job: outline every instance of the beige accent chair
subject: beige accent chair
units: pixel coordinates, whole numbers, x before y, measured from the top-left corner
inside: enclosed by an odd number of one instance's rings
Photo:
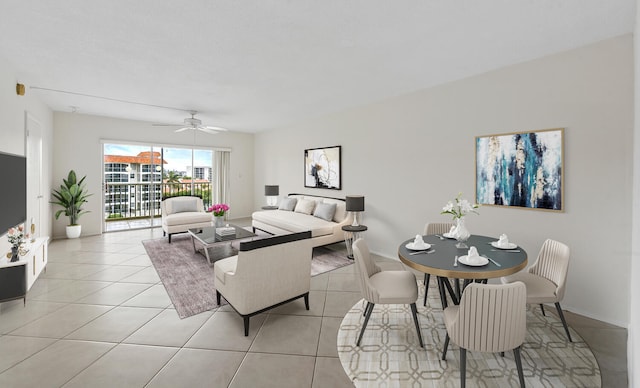
[[[249,321],[250,317],[302,297],[304,298],[306,310],[309,310],[309,295],[311,279],[312,244],[310,231],[243,242],[239,244],[238,255],[216,261],[214,267],[216,298],[219,306],[223,295],[228,302],[244,320],[244,335],[249,336]]]
[[[526,334],[526,287],[521,281],[505,285],[491,285],[472,283],[465,288],[461,298],[460,305],[447,307],[444,311],[444,321],[447,332],[441,360],[446,360],[447,348],[450,340],[460,348],[460,386],[464,388],[466,381],[466,351],[501,353],[508,350],[513,350],[521,388],[525,386],[520,353],[520,349]]]
[[[564,296],[570,255],[570,250],[568,246],[555,240],[547,239],[543,244],[536,261],[526,272],[522,271],[510,276],[501,278],[502,283],[510,283],[516,281],[521,281],[526,285],[527,291],[527,304],[540,304],[543,315],[545,314],[543,303],[554,303],[559,316],[563,324],[567,337],[571,343],[572,340],[560,303]]]
[[[187,232],[188,229],[208,226],[212,226],[212,217],[210,213],[205,212],[202,199],[194,196],[180,196],[176,197],[171,197],[166,199],[161,202],[162,223],[163,235],[168,235],[168,240],[171,244],[171,236],[174,234]]]
[[[363,296],[367,303],[365,310],[365,319],[356,343],[359,346],[369,319],[375,304],[410,304],[411,309],[419,341],[421,347],[424,347],[418,320],[417,315],[416,301],[418,297],[417,282],[414,273],[404,270],[388,271],[382,271],[380,267],[373,261],[366,243],[364,239],[360,238],[353,243],[353,252],[356,265],[357,276]]]
[[[453,223],[426,223],[424,229],[424,235],[433,235],[437,234],[441,235],[449,232],[454,225]],[[423,306],[426,306],[429,286],[430,274],[425,273],[424,278],[425,292],[424,297]]]

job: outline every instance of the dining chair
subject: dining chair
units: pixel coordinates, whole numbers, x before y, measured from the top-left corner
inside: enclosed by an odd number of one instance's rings
[[[560,303],[564,296],[566,280],[568,270],[570,251],[568,246],[560,242],[548,238],[543,244],[537,258],[536,262],[526,271],[522,271],[513,275],[501,278],[502,283],[509,283],[517,281],[521,281],[526,285],[527,291],[527,304],[539,304],[543,315],[546,316],[543,303],[554,303],[558,314],[561,320],[570,343],[572,340]]]
[[[382,271],[380,267],[372,259],[367,245],[364,239],[360,238],[353,243],[354,260],[356,263],[356,270],[360,287],[363,297],[367,302],[365,309],[365,314],[364,322],[357,340],[356,345],[360,346],[361,341],[375,304],[408,304],[410,305],[419,341],[421,347],[424,347],[417,315],[416,301],[418,297],[418,290],[415,276],[412,272],[404,270],[388,270]]]
[[[453,223],[426,223],[424,229],[424,235],[430,235],[439,234],[440,236],[445,233],[448,233],[454,225]],[[430,274],[425,273],[424,278],[425,291],[424,296],[423,306],[426,306],[429,286]]]
[[[521,281],[508,284],[491,284],[471,283],[465,288],[459,305],[447,307],[444,311],[444,321],[446,329],[446,336],[441,360],[446,360],[447,349],[450,340],[460,348],[460,386],[464,388],[466,380],[466,354],[467,350],[478,352],[502,353],[508,350],[513,350],[520,384],[521,388],[525,386],[520,350],[526,334],[526,287]]]

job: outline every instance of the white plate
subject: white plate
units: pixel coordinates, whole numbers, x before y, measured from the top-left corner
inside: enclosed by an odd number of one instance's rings
[[[442,236],[446,238],[453,239],[455,239],[455,237],[449,233],[447,232],[448,233],[443,233]]]
[[[458,262],[459,262],[465,265],[472,266],[483,266],[488,264],[489,260],[486,258],[481,256],[479,257],[481,260],[477,262],[473,262],[473,263],[468,262],[468,257],[469,256],[465,255],[458,258]]]
[[[514,249],[518,247],[518,245],[513,243],[509,243],[506,247],[498,245],[498,241],[493,241],[495,242],[491,242],[491,244],[494,248],[501,249]]]
[[[430,244],[426,243],[421,247],[420,248],[414,247],[414,242],[410,242],[405,245],[407,249],[412,250],[426,250],[430,248],[431,246]]]

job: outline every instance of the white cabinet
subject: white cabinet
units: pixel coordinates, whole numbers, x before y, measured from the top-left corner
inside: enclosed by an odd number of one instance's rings
[[[27,279],[27,290],[29,290],[46,265],[48,258],[48,245],[49,237],[39,237],[33,242],[27,244],[26,249],[28,249],[27,254],[20,259],[28,261],[26,265],[27,273],[26,272]]]
[[[1,259],[0,266],[0,302],[21,298],[26,302],[26,293],[30,289],[37,278],[46,266],[48,258],[48,237],[39,237],[33,242],[29,242],[24,247],[27,251],[26,255],[20,256],[19,260],[15,262],[11,262]]]

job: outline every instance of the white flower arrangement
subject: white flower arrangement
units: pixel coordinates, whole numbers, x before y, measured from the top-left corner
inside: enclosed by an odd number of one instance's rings
[[[461,198],[463,193],[459,193],[457,197],[453,200],[456,202],[450,201],[443,207],[441,214],[451,214],[454,220],[459,219],[465,216],[470,213],[480,214],[476,210],[481,205],[477,204],[472,204],[467,200]]]

